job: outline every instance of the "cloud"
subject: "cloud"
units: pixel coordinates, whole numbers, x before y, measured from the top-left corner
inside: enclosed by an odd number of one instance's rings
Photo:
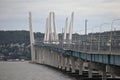
[[[67,17],[68,16],[70,20],[70,18],[71,12],[74,11],[75,13],[74,31],[75,31],[81,27],[83,30],[84,28],[84,21],[85,19],[89,19],[89,26],[93,26],[98,25],[104,22],[109,22],[113,19],[115,18],[119,18],[120,16],[120,0],[33,0],[0,0],[0,28],[3,29],[9,29],[11,28],[8,26],[14,26],[14,27],[10,29],[25,29],[29,30],[28,29],[28,12],[31,11],[32,13],[33,21],[34,31],[40,31],[44,32],[43,26],[44,28],[45,24],[45,20],[48,15],[48,14],[50,11],[54,11],[56,14],[56,24],[60,33],[61,29],[64,25],[65,17]],[[95,22],[96,21],[98,22]]]

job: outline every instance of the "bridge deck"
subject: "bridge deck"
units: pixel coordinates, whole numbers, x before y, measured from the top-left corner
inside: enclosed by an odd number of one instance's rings
[[[42,45],[38,44],[35,44],[34,46],[43,48],[47,48],[48,49],[59,53],[64,55],[71,56],[82,59],[86,61],[99,63],[112,65],[116,66],[120,66],[120,55],[114,54],[113,53],[111,54],[108,52],[104,52],[106,51],[102,52],[103,51],[97,52],[93,52],[81,51],[77,51],[66,48],[58,47],[58,44],[57,46],[55,45],[50,45],[40,44]]]

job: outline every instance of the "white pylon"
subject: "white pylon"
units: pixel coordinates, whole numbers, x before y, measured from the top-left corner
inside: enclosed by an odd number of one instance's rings
[[[73,24],[74,12],[72,12],[71,19],[69,27],[69,44],[73,43],[72,42],[72,38],[73,30]]]
[[[55,18],[55,13],[54,12],[50,12],[49,15],[49,16],[46,21],[46,29],[44,39],[44,43],[48,43],[59,44],[57,31],[56,31]]]
[[[57,28],[55,24],[55,13],[53,11],[53,28],[54,28],[53,32],[54,30],[53,35],[53,40],[54,38],[53,42],[56,44],[59,44],[58,39]]]
[[[47,27],[46,36],[46,41],[47,45],[49,42],[49,36],[50,38],[49,31],[49,25],[48,27],[49,23],[49,18],[47,18],[47,25],[46,29]]]
[[[49,22],[48,20],[49,24],[48,26],[49,30],[49,43],[53,42],[52,41],[52,34],[51,21],[51,11],[49,14]]]
[[[35,55],[34,42],[34,34],[32,28],[32,16],[30,11],[29,13],[29,23],[30,35],[30,39],[31,51],[31,56],[32,62],[35,62]]]
[[[46,19],[46,23],[45,28],[46,26],[45,30],[44,39],[44,43],[48,42],[47,41],[47,24],[48,18]]]
[[[64,37],[63,44],[66,44],[67,39],[66,41],[67,37],[67,30],[68,22],[68,18],[66,18],[64,29]]]

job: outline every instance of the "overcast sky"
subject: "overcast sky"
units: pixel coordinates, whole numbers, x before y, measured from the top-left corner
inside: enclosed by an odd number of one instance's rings
[[[62,31],[62,27],[64,27],[65,19],[67,17],[68,17],[70,21],[71,15],[71,14],[74,10],[74,30],[72,31],[82,33],[83,30],[84,32],[84,20],[87,19],[88,21],[88,31],[92,31],[93,28],[93,26],[96,31],[98,27],[95,26],[99,26],[104,23],[111,23],[112,20],[115,19],[119,19],[120,17],[120,0],[0,0],[0,30],[29,30],[28,17],[28,12],[30,11],[32,12],[33,24],[33,31],[36,32],[44,32],[45,28],[45,21],[50,11],[54,11],[56,16],[56,25],[59,33],[60,32]],[[104,30],[105,26],[106,26],[106,30],[109,29],[110,31],[110,26],[111,25],[107,24],[101,29]],[[120,21],[116,21],[114,24],[114,25],[120,23]],[[117,25],[116,29],[120,28]]]

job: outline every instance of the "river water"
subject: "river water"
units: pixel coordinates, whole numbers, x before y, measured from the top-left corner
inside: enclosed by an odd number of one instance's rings
[[[75,79],[64,74],[58,71],[48,67],[42,65],[32,64],[26,61],[24,62],[0,62],[0,80],[75,80]]]

